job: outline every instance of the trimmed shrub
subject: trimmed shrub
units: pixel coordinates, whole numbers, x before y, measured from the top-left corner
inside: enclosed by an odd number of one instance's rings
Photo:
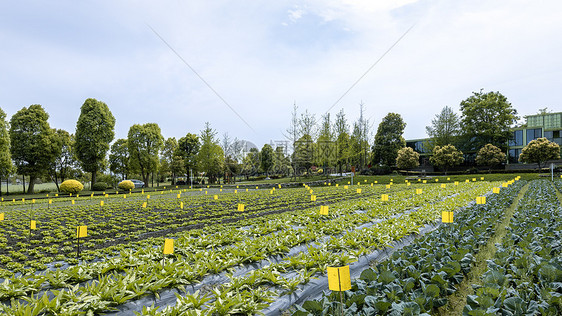
[[[83,190],[83,184],[76,180],[65,180],[60,186],[60,191],[68,193],[76,194]]]
[[[133,182],[129,180],[123,180],[125,181],[121,181],[118,185],[119,189],[126,191],[127,191],[131,190],[135,188],[135,186]]]
[[[93,186],[93,191],[103,191],[107,188],[107,184],[103,182],[95,182]]]

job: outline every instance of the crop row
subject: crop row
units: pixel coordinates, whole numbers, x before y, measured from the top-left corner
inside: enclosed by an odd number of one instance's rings
[[[464,203],[475,196],[489,190],[489,184],[480,183],[464,186],[465,191],[470,186],[470,197],[465,193],[459,195],[460,188],[441,189],[437,187],[420,196],[404,190],[397,191],[396,196],[392,196],[392,204],[386,204],[373,197],[372,207],[367,213],[357,214],[358,202],[348,202],[348,207],[335,208],[327,218],[321,217],[311,210],[272,215],[267,217],[267,222],[278,223],[273,227],[300,226],[306,229],[279,229],[275,235],[268,233],[264,235],[254,234],[252,241],[226,242],[214,242],[212,247],[205,251],[195,249],[204,245],[190,246],[198,241],[213,237],[209,234],[193,235],[189,234],[176,240],[176,252],[162,264],[161,248],[145,247],[135,252],[125,251],[119,256],[104,261],[81,265],[67,269],[48,272],[43,276],[9,278],[2,285],[2,299],[27,297],[28,304],[20,304],[16,301],[9,305],[11,309],[27,308],[45,303],[43,296],[29,296],[43,289],[49,290],[58,302],[57,306],[66,313],[71,314],[86,310],[94,311],[105,310],[122,303],[121,299],[110,300],[95,290],[103,291],[110,288],[121,289],[118,296],[128,300],[171,287],[182,287],[188,284],[196,283],[209,273],[217,273],[244,263],[255,262],[273,255],[286,253],[291,247],[323,239],[327,233],[340,234],[344,231],[372,219],[369,214],[388,218],[390,214],[384,215],[384,209],[396,214],[396,209],[412,207],[419,204],[422,196],[430,195],[433,190],[436,197],[443,195],[446,190],[455,197],[438,202],[451,206],[458,207],[452,200],[460,199]],[[428,214],[422,217],[420,211],[409,214],[409,218],[389,224],[391,234],[387,232],[378,240],[373,240],[370,247],[382,247],[401,234],[396,225],[404,225],[402,235],[415,231],[423,221],[431,221],[437,217],[439,212],[438,208],[427,208]],[[317,270],[322,271],[325,265],[350,260],[343,252],[340,256],[334,256],[332,252],[324,255],[333,259],[326,263],[304,258],[302,265],[318,266]],[[135,276],[133,283],[150,289],[150,292],[139,290],[134,295],[130,293],[131,274]],[[241,220],[237,226],[260,228],[258,219]],[[224,293],[235,293],[251,306],[251,301],[238,289]],[[77,306],[73,302],[84,299],[83,295],[89,295],[88,306]],[[217,238],[233,240],[230,234],[219,234],[221,225],[216,226]],[[286,287],[295,288],[302,280],[287,280]],[[316,271],[305,271],[301,274],[305,280]],[[87,286],[77,284],[94,278],[98,278]],[[255,301],[257,305],[267,302],[267,297]],[[253,229],[240,229],[235,226],[229,228],[245,232]],[[222,301],[215,294],[213,304]],[[372,226],[380,230],[380,225]],[[355,251],[364,251],[360,247]],[[269,293],[265,290],[258,293]]]
[[[475,295],[469,295],[463,313],[473,315],[562,315],[562,228],[562,209],[551,182],[543,180],[533,182],[512,219],[509,227],[509,231],[502,241],[493,259],[488,261],[488,269],[482,276],[482,286],[477,287]]]
[[[345,291],[342,306],[339,296],[333,293],[325,295],[321,300],[304,302],[293,315],[309,315],[338,314],[342,311],[349,315],[395,315],[429,313],[435,312],[437,308],[447,303],[447,297],[456,291],[456,287],[471,271],[475,255],[492,235],[505,210],[511,203],[523,185],[523,181],[516,181],[513,185],[502,189],[500,193],[489,196],[485,205],[474,204],[460,212],[455,212],[453,223],[441,225],[438,229],[417,240],[410,245],[392,254],[391,258],[378,264],[371,269],[364,270],[359,278],[353,282],[351,290]]]

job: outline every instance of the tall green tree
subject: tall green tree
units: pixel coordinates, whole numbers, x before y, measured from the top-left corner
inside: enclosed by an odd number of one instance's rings
[[[464,150],[469,151],[475,150],[484,146],[489,143],[501,149],[505,152],[507,148],[507,142],[511,135],[510,127],[516,123],[518,118],[516,109],[512,107],[510,103],[505,96],[498,92],[492,92],[484,93],[481,89],[480,92],[473,92],[473,95],[461,102],[460,106],[461,110],[461,128],[463,132],[463,136]]]
[[[433,156],[430,157],[430,162],[436,167],[444,169],[446,175],[448,170],[448,169],[454,166],[461,164],[464,160],[462,152],[457,150],[455,146],[451,145],[447,145],[443,146],[435,146],[433,150]]]
[[[457,137],[459,133],[460,129],[460,121],[458,116],[451,107],[445,106],[440,113],[435,116],[432,120],[432,124],[426,127],[426,131],[430,139],[428,149],[432,150],[436,146],[443,146],[449,144],[456,145]]]
[[[13,170],[13,166],[12,161],[10,150],[10,144],[9,125],[6,119],[6,115],[4,111],[0,108],[0,196],[2,195],[1,184],[3,179],[9,179],[9,176]]]
[[[64,130],[60,129],[54,130],[55,141],[59,144],[56,146],[61,148],[60,155],[56,157],[56,158],[51,165],[49,171],[52,179],[56,186],[58,191],[60,191],[59,187],[59,183],[62,183],[69,175],[71,171],[76,165],[76,161],[73,148],[74,146],[74,136]]]
[[[398,113],[388,113],[379,125],[377,131],[373,148],[373,165],[378,165],[380,164],[388,166],[392,166],[396,163],[396,159],[398,154],[398,150],[406,146],[406,142],[402,135],[404,131],[406,124]]]
[[[269,176],[269,172],[273,166],[274,162],[274,151],[270,144],[264,144],[264,145],[261,150],[260,155],[260,166],[263,171]]]
[[[519,157],[519,161],[527,163],[538,163],[539,170],[546,166],[545,165],[548,160],[560,159],[560,149],[559,145],[555,143],[550,141],[547,138],[544,137],[533,140],[523,148],[521,153]]]
[[[201,147],[198,154],[198,162],[201,171],[205,172],[211,184],[215,183],[222,173],[224,165],[224,153],[222,148],[219,144],[219,142],[216,136],[216,131],[211,128],[210,124],[206,121],[205,128],[201,132],[200,136],[201,140]]]
[[[183,169],[183,166],[178,166],[178,159],[182,160],[177,154],[178,149],[179,145],[175,137],[170,137],[165,140],[162,151],[161,156],[161,164],[160,173],[169,173],[172,179],[170,184],[175,185],[176,178],[178,174],[178,170],[180,173]]]
[[[317,140],[316,145],[316,154],[315,156],[317,165],[322,166],[325,174],[329,174],[328,170],[336,165],[337,161],[336,143],[334,137],[333,127],[331,123],[330,117],[330,113],[326,113],[322,118]]]
[[[506,160],[506,155],[501,150],[501,149],[491,144],[487,144],[479,150],[476,157],[475,161],[477,165],[483,166],[487,166],[490,172],[492,167],[499,165]]]
[[[10,122],[10,131],[11,153],[19,174],[29,176],[29,185],[27,191],[28,194],[33,194],[35,181],[39,177],[47,174],[49,168],[61,151],[60,145],[54,131],[50,127],[48,121],[49,116],[44,110],[40,104],[32,105],[28,108],[25,107],[13,115]]]
[[[105,168],[106,154],[110,147],[110,143],[114,140],[114,133],[115,119],[106,104],[93,98],[87,98],[81,108],[81,112],[77,122],[75,137],[76,141],[75,146],[75,150],[77,158],[80,162],[83,170],[92,174],[91,181],[91,188],[96,181],[96,176],[97,172]]]
[[[157,123],[147,123],[145,124],[136,124],[130,127],[128,134],[127,145],[129,152],[129,166],[132,171],[135,171],[140,173],[146,186],[148,184],[149,177],[152,172],[157,171],[159,159],[158,154],[163,145],[163,139],[160,128]]]
[[[257,173],[259,169],[260,161],[260,157],[259,152],[257,148],[250,148],[250,149],[246,155],[243,159],[242,168],[242,172],[246,177],[247,180],[251,174],[252,175],[253,175]]]
[[[342,110],[336,114],[335,127],[334,126],[336,141],[336,158],[338,167],[340,174],[342,173],[344,168],[348,170],[350,151],[350,145],[349,126],[345,117],[345,114],[342,108]]]
[[[129,170],[129,156],[128,143],[127,139],[117,139],[111,146],[109,158],[109,165],[110,171],[116,174],[121,175],[122,180],[126,180]]]
[[[189,132],[185,137],[181,137],[178,141],[177,155],[181,158],[184,164],[184,169],[186,173],[190,173],[190,169],[194,172],[198,171],[197,160],[198,152],[199,152],[201,144],[198,136]]]

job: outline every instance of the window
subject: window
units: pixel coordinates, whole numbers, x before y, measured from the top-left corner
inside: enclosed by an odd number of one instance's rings
[[[523,130],[517,130],[513,132],[512,139],[510,139],[509,144],[509,146],[523,146]]]
[[[521,153],[521,149],[510,149],[508,153],[509,153],[509,162],[512,163],[518,163],[519,155]]]
[[[538,138],[542,137],[542,129],[540,128],[536,128],[538,129],[527,129],[527,140],[526,138],[527,144],[531,141]]]

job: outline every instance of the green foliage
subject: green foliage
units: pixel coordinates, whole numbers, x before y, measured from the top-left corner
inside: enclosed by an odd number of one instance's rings
[[[451,167],[461,164],[464,160],[462,152],[457,150],[454,145],[446,145],[444,146],[438,146],[434,147],[433,151],[433,155],[430,159],[430,161],[433,165],[437,167],[442,168],[446,171]]]
[[[398,155],[398,151],[406,145],[405,141],[402,135],[406,124],[398,113],[388,113],[379,125],[377,131],[373,148],[373,165],[379,165],[392,166],[396,163],[396,159]]]
[[[274,156],[274,152],[272,147],[268,144],[264,144],[264,145],[261,150],[260,155],[260,165],[262,170],[268,174],[270,170],[273,165],[274,161],[273,162]]]
[[[183,137],[178,140],[178,147],[176,153],[177,156],[180,156],[176,159],[177,161],[181,160],[183,163],[185,171],[189,173],[189,170],[197,171],[197,155],[201,146],[200,141],[198,136],[194,134],[189,133],[184,137]]]
[[[402,169],[410,169],[415,168],[419,166],[419,154],[409,147],[404,147],[398,151],[398,155],[396,160],[396,164],[397,168]]]
[[[435,146],[442,146],[450,144],[455,145],[456,140],[458,135],[460,131],[460,122],[458,117],[456,113],[449,106],[445,106],[440,113],[436,115],[434,119],[432,119],[432,125],[426,127],[426,131],[430,139],[429,145],[429,149],[431,149]]]
[[[33,193],[34,180],[45,173],[61,152],[61,147],[57,137],[47,121],[49,116],[44,110],[41,105],[32,105],[28,108],[24,107],[12,116],[10,124],[10,132],[11,154],[17,168],[18,173],[30,176],[28,192],[29,194]]]
[[[149,174],[157,170],[159,161],[158,156],[159,152],[163,145],[163,139],[160,128],[157,123],[147,123],[142,125],[136,124],[130,127],[128,134],[128,141],[127,145],[129,153],[129,166],[132,171],[138,172],[142,175],[144,183],[148,184]]]
[[[107,184],[104,182],[95,182],[92,188],[93,191],[103,191],[107,189]]]
[[[80,116],[77,121],[75,139],[76,137],[75,149],[76,155],[84,171],[92,173],[91,186],[96,182],[96,172],[105,168],[105,162],[106,154],[109,149],[109,145],[114,137],[114,133],[115,119],[108,107],[105,103],[92,98],[87,98],[81,108]]]
[[[473,92],[473,95],[461,102],[461,126],[463,134],[464,146],[464,150],[475,150],[489,143],[505,151],[507,142],[511,134],[510,127],[518,121],[517,110],[513,108],[505,96],[498,92],[492,92],[484,93],[481,89],[480,92]]]
[[[110,169],[113,173],[121,175],[123,179],[126,178],[129,171],[129,154],[127,144],[127,139],[118,139],[112,144],[110,153],[109,158]]]
[[[214,183],[223,170],[224,164],[224,152],[222,148],[218,143],[216,136],[216,131],[211,128],[208,122],[205,125],[205,129],[201,131],[200,139],[202,143],[197,156],[199,165],[199,170],[205,172],[208,178],[210,183]]]
[[[549,160],[560,159],[560,146],[557,144],[548,140],[548,139],[543,137],[531,141],[528,145],[523,148],[521,153],[519,157],[519,161],[527,163],[537,163],[540,168],[544,167],[544,164]]]
[[[343,167],[348,165],[350,156],[351,156],[349,129],[343,108],[336,116],[335,127],[336,142],[337,156],[337,164],[341,173],[343,171]]]
[[[63,192],[75,194],[78,193],[83,190],[84,187],[83,184],[75,180],[69,179],[70,180],[65,180],[60,186],[60,191]]]
[[[494,166],[500,165],[503,162],[505,162],[506,156],[501,150],[501,149],[491,144],[487,144],[479,150],[477,156],[475,160],[476,164],[484,166],[489,166],[490,170]]]
[[[13,171],[13,167],[10,150],[10,144],[9,125],[6,119],[6,115],[4,111],[0,107],[0,177],[7,177]]]

